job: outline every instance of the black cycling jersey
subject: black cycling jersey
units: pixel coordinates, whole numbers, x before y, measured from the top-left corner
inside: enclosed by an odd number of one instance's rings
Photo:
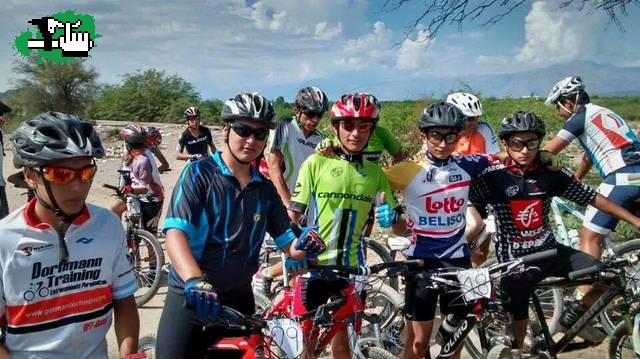
[[[185,151],[189,154],[200,154],[204,156],[209,155],[209,149],[213,144],[213,139],[212,135],[210,131],[207,127],[200,125],[199,128],[199,136],[197,137],[193,136],[188,128],[182,133],[178,141],[177,152],[183,152]]]
[[[497,222],[497,233],[496,254],[500,262],[506,261],[529,254],[538,252],[556,247],[556,241],[551,228],[548,223],[548,215],[551,201],[553,196],[561,196],[583,206],[590,204],[596,196],[596,192],[586,185],[579,182],[571,172],[564,168],[556,170],[534,166],[527,169],[523,174],[508,160],[503,163],[497,164],[485,169],[473,183],[470,190],[470,201],[474,203],[476,208],[484,208],[489,204],[494,208]]]

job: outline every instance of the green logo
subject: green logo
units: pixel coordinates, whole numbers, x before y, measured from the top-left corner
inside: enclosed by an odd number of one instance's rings
[[[84,57],[88,57],[90,50],[95,47],[95,40],[101,37],[95,30],[95,24],[93,16],[85,14],[79,14],[72,10],[57,13],[40,18],[33,19],[27,22],[34,26],[37,31],[26,31],[15,37],[14,47],[21,56],[28,57],[35,52],[40,55],[39,60],[42,64],[45,60],[58,63],[72,61]]]

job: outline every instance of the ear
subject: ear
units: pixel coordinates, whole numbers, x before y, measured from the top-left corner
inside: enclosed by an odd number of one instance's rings
[[[332,127],[335,135],[339,135],[339,124],[337,123],[333,124],[332,123]]]
[[[301,108],[297,106],[295,106],[294,109],[294,113],[297,119],[298,118],[299,118],[302,112]]]
[[[425,132],[421,131],[420,134],[420,138],[423,142],[427,140],[427,134]]]
[[[505,151],[507,150],[507,141],[504,139],[500,139],[500,142]]]
[[[24,167],[23,170],[25,178],[25,181],[29,187],[32,190],[36,188],[38,184],[38,179],[40,176],[38,172],[34,169],[32,168]]]

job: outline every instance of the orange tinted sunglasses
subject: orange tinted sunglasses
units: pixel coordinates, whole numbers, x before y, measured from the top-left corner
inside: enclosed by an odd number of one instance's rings
[[[41,173],[44,179],[57,185],[65,185],[70,183],[78,177],[83,183],[90,183],[96,174],[97,168],[95,164],[92,164],[79,169],[74,169],[62,167],[48,166],[41,167]]]

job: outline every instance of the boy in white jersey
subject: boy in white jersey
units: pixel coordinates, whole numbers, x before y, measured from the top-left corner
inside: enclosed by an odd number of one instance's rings
[[[21,123],[11,139],[14,147],[14,164],[23,168],[26,181],[37,197],[12,213],[0,222],[0,314],[6,326],[6,341],[0,348],[0,354],[14,358],[107,358],[107,344],[105,336],[111,325],[113,315],[119,347],[119,358],[137,352],[139,318],[133,294],[136,290],[135,278],[127,254],[125,235],[118,218],[106,209],[87,204],[86,200],[96,171],[95,159],[104,156],[104,150],[98,137],[91,124],[74,116],[55,112],[47,112]]]
[[[546,105],[554,105],[560,117],[566,119],[565,125],[552,140],[545,145],[544,149],[556,154],[568,146],[574,139],[578,139],[585,152],[582,162],[575,174],[578,179],[582,179],[594,164],[603,180],[596,191],[627,210],[632,209],[636,199],[640,197],[640,143],[631,128],[619,115],[608,109],[591,103],[581,77],[565,77],[552,88],[546,101]],[[598,259],[602,253],[602,241],[618,223],[616,218],[589,206],[586,211],[580,235],[581,239],[580,249]],[[583,294],[586,288],[581,288]]]

